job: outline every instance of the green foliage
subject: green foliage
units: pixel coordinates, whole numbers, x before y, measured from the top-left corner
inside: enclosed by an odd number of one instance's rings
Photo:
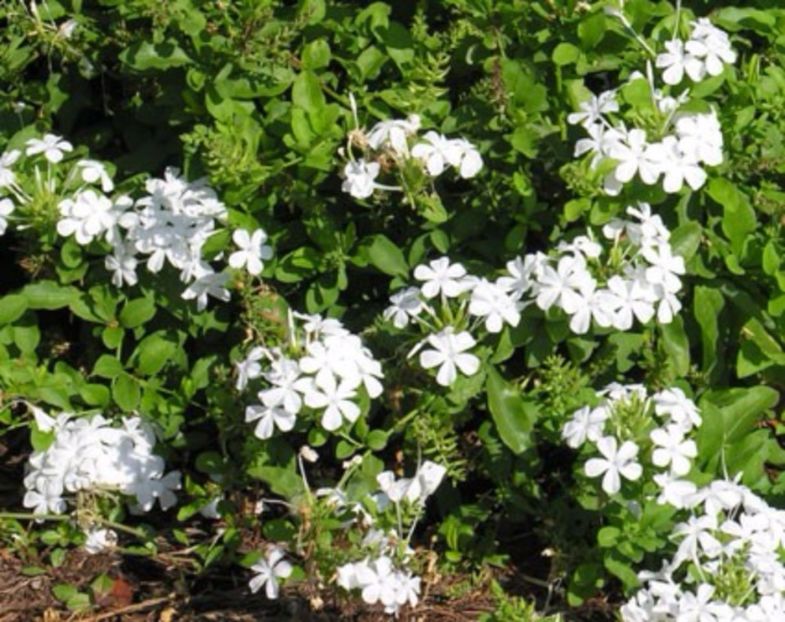
[[[421,566],[424,546],[444,553],[446,571],[459,573],[504,562],[525,572],[530,559],[503,544],[511,532],[536,532],[539,545],[553,554],[545,581],[565,585],[564,600],[575,607],[602,592],[615,602],[637,585],[636,572],[666,550],[673,512],[653,503],[638,509],[607,509],[593,486],[573,473],[574,453],[564,448],[560,430],[576,409],[596,399],[596,390],[612,381],[693,387],[705,422],[698,435],[695,481],[735,475],[757,492],[779,498],[785,490],[780,394],[785,387],[785,46],[785,10],[776,2],[684,2],[678,24],[670,2],[626,1],[624,12],[647,43],[657,45],[704,13],[732,35],[739,62],[690,90],[690,109],[717,111],[725,139],[724,159],[700,190],[671,195],[642,184],[619,198],[601,193],[602,171],[572,157],[578,131],[565,120],[589,94],[616,86],[641,127],[653,128],[659,119],[647,80],[627,80],[649,57],[627,28],[604,10],[615,3],[532,0],[463,0],[356,3],[345,0],[198,2],[46,0],[33,9],[31,3],[0,0],[0,151],[23,149],[26,140],[52,130],[77,144],[76,156],[111,162],[119,192],[137,195],[147,178],[176,165],[192,180],[203,176],[229,208],[227,228],[211,237],[203,252],[212,259],[231,252],[230,229],[264,227],[276,252],[259,279],[232,272],[232,301],[201,309],[181,299],[174,271],[121,288],[111,285],[102,240],[83,246],[55,234],[58,197],[43,190],[30,201],[29,228],[5,232],[0,293],[0,443],[29,426],[20,457],[52,441],[34,427],[26,403],[81,415],[100,412],[113,419],[136,411],[155,427],[160,454],[185,477],[178,509],[155,521],[158,535],[196,552],[197,567],[236,564],[246,553],[246,536],[290,543],[314,589],[361,548],[304,483],[299,450],[307,444],[320,453],[309,474],[313,488],[335,485],[347,460],[360,465],[343,481],[353,501],[367,503],[384,468],[410,474],[425,458],[446,466],[448,476],[427,513],[412,522]],[[572,334],[563,318],[530,305],[518,327],[507,326],[484,346],[481,371],[445,389],[434,384],[380,314],[417,265],[444,254],[491,280],[515,256],[545,250],[589,226],[599,229],[637,200],[649,201],[670,230],[673,250],[687,261],[681,313],[673,322]],[[275,348],[287,343],[290,309],[342,319],[384,364],[384,395],[373,401],[363,394],[362,417],[333,436],[311,421],[300,421],[291,433],[261,441],[244,418],[245,397],[235,387],[237,364],[249,342]],[[476,179],[431,180],[417,167],[401,171],[405,192],[378,193],[360,202],[341,191],[341,173],[354,132],[382,120],[419,114],[423,128],[463,136],[479,147],[485,166]],[[52,566],[83,535],[76,529],[27,538],[20,522],[0,516],[3,543],[17,551],[46,547]],[[484,620],[555,620],[493,585],[496,610]],[[222,534],[196,541],[187,527],[214,498],[221,497]],[[75,613],[91,608],[91,594],[62,583],[53,589],[54,597]],[[282,504],[261,521],[246,508],[272,495]],[[1,471],[2,487],[22,499],[21,473]],[[152,539],[138,538],[138,554],[155,555]]]

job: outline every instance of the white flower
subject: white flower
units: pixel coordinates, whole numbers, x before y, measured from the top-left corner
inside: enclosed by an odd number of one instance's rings
[[[687,474],[691,467],[691,460],[697,456],[697,447],[694,441],[684,438],[684,430],[679,425],[670,425],[664,428],[657,428],[650,433],[650,437],[656,447],[652,455],[652,461],[656,466],[665,467],[670,464],[671,472],[675,475],[682,476]]]
[[[9,198],[0,199],[0,235],[3,235],[7,229],[8,225],[8,218],[13,212],[15,208],[14,204]]]
[[[92,190],[85,190],[75,195],[73,199],[68,198],[59,202],[58,207],[61,217],[57,224],[57,232],[64,237],[74,235],[76,242],[81,245],[86,245],[90,243],[101,234],[111,230],[117,223],[119,216],[112,201],[105,196]]]
[[[265,588],[266,596],[270,599],[277,599],[279,592],[279,579],[283,579],[288,578],[291,574],[293,569],[290,563],[282,558],[285,556],[283,550],[278,547],[271,547],[268,552],[266,558],[261,560],[254,564],[250,569],[256,574],[249,582],[249,587],[252,593],[256,593],[263,585]]]
[[[619,105],[615,98],[615,91],[610,90],[602,93],[598,96],[592,95],[589,100],[580,103],[579,107],[581,111],[569,114],[567,119],[570,124],[580,124],[587,128],[602,120],[604,114],[606,114],[619,111]]]
[[[686,43],[685,48],[692,56],[703,61],[706,73],[712,76],[717,76],[722,72],[725,64],[733,64],[736,60],[736,52],[732,49],[727,33],[713,26],[709,20],[704,17],[692,23],[693,29],[691,39]]]
[[[410,318],[417,317],[423,308],[423,304],[419,297],[420,291],[417,287],[409,287],[393,294],[390,298],[390,306],[386,308],[383,314],[384,319],[388,321],[392,320],[393,325],[399,329],[405,328],[408,324]]]
[[[585,472],[590,477],[597,477],[603,474],[602,487],[607,494],[615,494],[621,489],[621,477],[633,481],[639,479],[642,474],[642,466],[635,460],[640,449],[633,441],[625,441],[619,448],[616,438],[609,436],[598,439],[596,446],[604,458],[590,458],[585,465]]]
[[[653,152],[646,138],[646,132],[639,129],[631,129],[623,139],[615,142],[611,147],[608,152],[611,157],[619,162],[614,172],[615,179],[623,183],[631,181],[637,172],[643,182],[648,185],[655,184],[661,172],[661,164],[655,157],[658,152]]]
[[[27,156],[43,153],[45,158],[52,163],[59,163],[64,158],[64,152],[71,152],[73,148],[72,144],[61,137],[48,133],[41,139],[29,139],[26,143],[27,148],[25,152]]]
[[[448,257],[442,257],[430,262],[427,266],[423,264],[417,266],[413,272],[415,279],[426,282],[421,286],[422,294],[429,299],[437,297],[440,293],[449,298],[458,297],[465,289],[465,285],[462,279],[466,276],[466,270],[460,263],[450,264]]]
[[[411,150],[412,156],[423,161],[429,174],[433,177],[440,176],[447,165],[454,166],[460,166],[465,149],[459,144],[434,131],[428,131],[424,136],[424,142],[417,143]]]
[[[473,286],[468,310],[471,315],[484,318],[486,330],[490,333],[497,333],[502,330],[504,322],[514,327],[520,323],[520,312],[515,300],[509,297],[502,288],[495,284],[489,282],[485,279],[481,279]]]
[[[283,357],[274,360],[270,370],[264,376],[273,386],[258,393],[259,398],[266,407],[281,407],[293,414],[297,414],[301,410],[302,400],[300,394],[310,391],[312,385],[311,380],[301,377],[300,366],[296,361]]]
[[[452,142],[460,151],[459,162],[457,166],[460,176],[465,179],[472,178],[477,175],[483,166],[483,160],[477,148],[471,143],[464,139],[453,139]]]
[[[268,235],[261,229],[256,229],[251,235],[246,229],[238,229],[233,232],[232,238],[239,250],[231,254],[229,258],[229,265],[235,269],[240,269],[246,267],[249,274],[256,276],[262,272],[264,266],[263,261],[270,259],[273,255],[272,248],[265,244]]]
[[[11,150],[4,153],[0,157],[0,188],[8,187],[14,183],[16,178],[14,173],[11,168],[19,158],[20,154],[20,150]]]
[[[707,175],[693,154],[683,152],[680,147],[679,142],[676,136],[668,135],[660,142],[650,146],[646,155],[659,166],[664,174],[663,183],[663,189],[669,193],[676,193],[681,190],[685,182],[695,191],[704,185]]]
[[[593,320],[599,327],[604,328],[610,327],[613,322],[613,311],[615,299],[606,289],[597,289],[594,280],[587,280],[575,297],[565,298],[562,302],[562,309],[571,316],[569,325],[572,332],[579,335],[587,333]]]
[[[529,254],[522,259],[518,257],[506,263],[506,268],[509,276],[502,276],[497,279],[497,285],[507,292],[516,300],[520,300],[531,288],[534,282],[535,274],[539,272],[545,260],[543,254]]]
[[[608,418],[609,414],[608,409],[603,407],[592,408],[585,406],[575,412],[570,420],[565,425],[562,432],[562,436],[567,442],[569,446],[576,449],[583,445],[587,439],[594,442],[598,441],[601,437],[604,427],[605,422]]]
[[[314,385],[313,389],[305,394],[304,399],[306,405],[311,408],[318,409],[324,409],[321,420],[322,427],[329,431],[334,431],[341,427],[344,419],[351,423],[357,420],[361,412],[359,406],[353,401],[356,397],[356,390],[350,382],[343,379],[339,385],[333,375],[327,375],[324,382],[320,385]]]
[[[376,162],[367,162],[362,158],[355,161],[351,161],[346,164],[344,168],[345,179],[342,185],[342,191],[348,193],[355,198],[360,199],[366,199],[372,195],[377,186],[375,181],[379,174],[380,170],[380,165]]]
[[[644,247],[641,251],[642,256],[651,265],[646,270],[646,279],[649,283],[662,286],[667,292],[677,292],[681,287],[681,281],[677,275],[684,275],[686,271],[683,257],[673,254],[670,244],[660,244],[662,245]]]
[[[217,273],[209,271],[203,273],[186,288],[181,295],[183,299],[188,300],[197,299],[197,310],[202,311],[206,308],[209,295],[225,302],[229,300],[231,296],[229,290],[224,287],[229,279],[229,275],[225,273]]]
[[[676,119],[675,127],[678,138],[678,150],[692,160],[699,161],[711,166],[715,166],[721,164],[723,160],[723,137],[720,124],[714,111],[709,114],[701,114],[679,115]]]
[[[596,123],[586,127],[586,131],[589,137],[580,139],[575,144],[574,156],[579,157],[587,153],[592,153],[593,155],[591,162],[592,169],[596,168],[603,158],[610,155],[625,138],[625,134],[617,129],[613,128],[606,128],[602,123]]]
[[[653,476],[654,482],[660,487],[661,491],[656,501],[661,504],[667,503],[678,509],[688,508],[697,490],[696,485],[688,480],[679,479],[670,473],[661,473]]]
[[[544,265],[536,283],[534,287],[537,306],[546,311],[554,305],[577,309],[581,302],[578,291],[592,286],[593,279],[586,269],[585,259],[581,255],[561,257],[555,270],[550,265]]]
[[[661,77],[665,83],[671,85],[678,85],[682,80],[685,73],[695,82],[702,80],[705,74],[705,66],[703,62],[695,56],[689,53],[685,53],[684,42],[677,39],[665,42],[666,52],[658,55],[655,62],[657,67],[665,69]]]
[[[114,188],[114,184],[107,172],[104,166],[101,162],[93,160],[81,160],[76,163],[77,167],[81,169],[81,178],[87,183],[95,184],[100,181],[102,190],[105,194],[111,192]]]
[[[86,540],[84,546],[85,550],[92,555],[113,547],[117,545],[117,535],[113,530],[93,528],[86,532]]]
[[[643,286],[637,279],[625,279],[617,275],[615,275],[609,279],[607,284],[609,292],[614,298],[613,325],[616,329],[625,331],[630,329],[633,324],[633,317],[637,318],[641,323],[645,324],[651,320],[655,312],[653,304],[654,300],[651,289]]]
[[[465,352],[476,345],[474,338],[466,331],[456,334],[451,326],[436,334],[428,336],[427,341],[434,349],[424,351],[420,353],[420,363],[424,369],[429,369],[439,366],[436,379],[438,384],[449,387],[456,379],[458,370],[468,377],[478,372],[480,361],[476,356]]]
[[[124,283],[130,286],[135,285],[138,281],[136,270],[138,262],[133,252],[133,246],[122,244],[114,247],[112,254],[106,256],[104,262],[106,269],[113,273],[111,281],[118,288],[122,287]]]
[[[296,422],[296,414],[280,407],[273,407],[257,405],[247,406],[245,413],[245,421],[248,422],[259,420],[255,429],[255,435],[260,439],[265,440],[272,437],[276,427],[283,432],[287,432],[293,429]]]
[[[260,377],[263,374],[260,362],[264,357],[265,352],[263,348],[259,347],[254,347],[249,352],[245,359],[238,361],[235,365],[237,372],[237,380],[235,385],[237,390],[244,390],[250,381]]]
[[[417,115],[410,115],[407,119],[403,120],[399,119],[378,122],[367,134],[367,140],[369,147],[378,151],[385,147],[389,146],[396,155],[404,157],[409,155],[409,151],[407,137],[416,134],[420,126],[420,117]]]
[[[658,392],[652,396],[655,404],[655,412],[659,415],[668,415],[671,421],[677,424],[686,432],[693,428],[701,425],[702,420],[697,407],[694,402],[687,397],[681,389],[675,387]]]

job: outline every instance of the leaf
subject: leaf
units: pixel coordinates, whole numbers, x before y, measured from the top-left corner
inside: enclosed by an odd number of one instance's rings
[[[689,372],[690,361],[689,342],[683,326],[683,320],[680,316],[676,316],[670,323],[661,326],[664,348],[673,366],[674,373],[679,376],[684,376]]]
[[[292,89],[292,100],[295,105],[303,109],[313,116],[320,114],[326,105],[325,98],[318,79],[313,72],[306,70],[299,74],[294,82]]]
[[[488,406],[500,437],[505,444],[515,453],[519,454],[526,450],[532,444],[531,433],[538,415],[537,408],[533,403],[525,400],[520,391],[507,383],[494,367],[489,366],[487,370],[486,390],[488,395]]]
[[[0,325],[11,324],[22,316],[28,307],[28,301],[27,297],[21,294],[10,294],[0,299]]]
[[[580,49],[571,43],[563,42],[556,46],[552,54],[552,59],[555,64],[559,66],[564,66],[575,63],[580,56]]]
[[[155,333],[144,338],[139,344],[134,354],[137,358],[137,371],[142,374],[149,375],[157,374],[165,365],[174,354],[177,344],[170,340],[160,333]]]
[[[122,364],[116,357],[106,354],[99,357],[93,368],[92,374],[101,377],[111,379],[120,375],[124,369]]]
[[[119,59],[124,63],[140,71],[153,70],[164,70],[182,66],[192,62],[184,50],[175,43],[170,42],[154,43],[144,41],[132,44],[118,55]]]
[[[735,254],[740,256],[748,234],[755,230],[757,226],[754,210],[751,205],[748,198],[732,183],[726,179],[719,177],[711,179],[707,187],[707,192],[714,201],[723,207],[722,229],[728,239]]]
[[[364,241],[365,249],[370,263],[375,267],[386,274],[393,276],[399,276],[406,278],[409,273],[409,267],[406,261],[403,253],[391,240],[382,234],[378,234],[365,239]]]
[[[697,222],[688,222],[673,231],[670,240],[673,253],[684,258],[685,262],[690,260],[698,250],[701,241],[702,233],[702,227]]]
[[[694,291],[693,314],[701,329],[702,351],[702,370],[709,373],[714,369],[723,367],[721,360],[721,351],[722,345],[718,342],[719,330],[718,320],[721,312],[724,307],[724,298],[720,292],[715,289],[704,286],[697,286]]]
[[[112,389],[112,396],[116,404],[123,410],[127,412],[135,410],[139,403],[141,392],[138,382],[130,375],[124,373],[113,380]]]
[[[331,52],[329,44],[324,39],[318,39],[307,44],[303,50],[302,55],[302,66],[306,69],[312,70],[316,69],[320,69],[328,66],[331,59]]]
[[[21,292],[27,299],[28,307],[32,309],[54,310],[69,306],[74,300],[78,299],[80,292],[76,288],[69,286],[62,286],[53,281],[47,280],[43,280],[25,286]]]
[[[128,301],[124,306],[119,316],[119,320],[122,326],[126,328],[135,328],[144,324],[154,317],[156,312],[155,300],[151,297],[144,297]]]

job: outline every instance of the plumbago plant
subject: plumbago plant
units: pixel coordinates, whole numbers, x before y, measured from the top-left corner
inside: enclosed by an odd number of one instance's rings
[[[0,1],[0,255],[0,531],[9,582],[39,574],[41,601],[14,603],[12,588],[0,594],[2,611],[114,611],[130,603],[117,588],[157,567],[175,608],[185,610],[232,574],[232,602],[296,600],[331,617],[439,619],[440,612],[487,620],[776,620],[784,616],[782,497],[785,487],[780,392],[785,382],[783,223],[785,10],[775,3],[523,0],[390,3],[313,0],[222,3]],[[139,611],[165,606],[141,582],[130,587]],[[71,581],[74,566],[95,573]]]

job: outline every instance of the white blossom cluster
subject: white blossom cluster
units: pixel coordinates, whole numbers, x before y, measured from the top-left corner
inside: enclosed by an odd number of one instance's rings
[[[382,604],[386,613],[397,615],[401,607],[407,604],[414,608],[419,601],[421,579],[407,567],[413,553],[404,534],[393,531],[389,533],[373,528],[367,533],[362,544],[371,551],[363,560],[344,564],[337,568],[337,585],[348,591],[359,590],[363,601],[371,605]],[[425,461],[411,478],[397,478],[392,471],[385,471],[376,476],[379,489],[372,497],[380,513],[394,507],[397,516],[401,516],[401,507],[405,504],[417,508],[418,512],[424,508],[427,498],[437,490],[446,472],[443,466],[431,461]],[[398,531],[403,530],[399,523]]]
[[[666,52],[659,54],[656,59],[656,67],[663,69],[662,78],[667,85],[679,85],[686,74],[695,83],[701,82],[708,76],[717,76],[722,73],[726,64],[731,65],[736,62],[736,53],[732,48],[727,33],[716,27],[706,18],[701,18],[690,23],[691,31],[690,37],[686,42],[675,38],[665,43]]]
[[[483,167],[483,160],[477,148],[465,138],[449,138],[431,129],[422,136],[418,135],[421,122],[418,115],[411,115],[406,119],[385,120],[376,124],[366,133],[358,129],[350,133],[349,148],[350,154],[353,145],[363,147],[363,157],[349,159],[344,168],[344,179],[342,190],[357,199],[367,199],[377,190],[400,191],[401,187],[381,184],[376,181],[383,169],[381,161],[392,161],[401,170],[407,162],[415,161],[422,167],[429,177],[436,178],[452,167],[462,178],[468,179],[477,175]]]
[[[23,500],[24,506],[33,509],[34,514],[63,513],[68,509],[67,497],[83,491],[97,494],[114,491],[134,498],[133,511],[150,511],[157,499],[164,511],[176,503],[175,490],[180,488],[180,475],[178,471],[164,472],[164,460],[154,452],[155,436],[150,426],[138,417],[125,417],[118,428],[101,415],[76,418],[70,413],[62,413],[54,418],[37,409],[33,409],[38,430],[53,433],[54,438],[48,449],[33,452],[28,461],[29,471],[23,481],[27,490]]]
[[[152,273],[159,273],[167,263],[180,272],[180,280],[187,286],[182,293],[182,299],[196,300],[198,311],[206,308],[209,296],[227,302],[231,296],[226,286],[230,275],[225,270],[218,271],[202,257],[203,246],[215,232],[218,223],[227,220],[228,210],[203,180],[190,182],[180,176],[178,169],[166,168],[163,178],[153,178],[146,182],[147,195],[137,200],[132,208],[130,200],[126,202],[128,209],[119,220],[125,236],[106,236],[113,247],[113,253],[105,259],[106,266],[113,274],[113,283],[119,287],[126,283],[133,286],[138,280],[136,271],[139,260],[136,255],[146,256],[146,268]],[[272,249],[265,244],[267,237],[261,228],[251,233],[241,228],[233,232],[233,238],[238,250],[230,255],[228,264],[235,269],[245,268],[252,275],[259,275],[263,268],[263,261],[272,257]]]
[[[623,186],[637,177],[646,185],[661,184],[666,193],[679,193],[686,183],[694,191],[703,186],[707,179],[706,166],[717,166],[723,162],[723,136],[715,110],[704,113],[678,111],[690,96],[687,90],[676,97],[667,95],[655,85],[653,73],[649,65],[646,77],[636,71],[629,80],[646,80],[662,121],[660,128],[656,131],[628,127],[619,115],[621,109],[613,88],[580,104],[580,111],[568,115],[568,122],[582,125],[588,136],[575,142],[575,157],[591,154],[591,168],[596,169],[605,159],[615,162],[614,169],[604,178],[604,191],[612,197],[619,194]],[[668,85],[680,84],[685,73],[696,82],[708,75],[718,75],[723,69],[723,63],[734,63],[736,57],[724,32],[711,25],[706,18],[692,23],[692,37],[687,43],[677,39],[665,43],[668,52],[658,55],[656,65],[665,69],[661,79]]]
[[[204,310],[210,296],[226,302],[230,296],[228,288],[229,273],[217,270],[201,256],[204,244],[217,230],[218,224],[227,220],[228,210],[203,180],[189,181],[180,176],[177,168],[167,168],[162,178],[150,178],[145,185],[146,195],[135,201],[127,195],[108,196],[116,187],[103,162],[84,159],[78,160],[67,170],[62,168],[60,188],[53,167],[63,164],[66,153],[73,151],[71,143],[54,134],[46,134],[40,139],[29,139],[25,153],[28,158],[44,157],[50,170],[45,175],[35,163],[33,173],[35,185],[46,184],[46,192],[62,196],[57,205],[57,233],[64,237],[72,237],[80,246],[103,240],[111,246],[112,252],[105,257],[105,266],[115,287],[132,286],[138,282],[137,268],[144,257],[148,272],[159,273],[167,263],[178,271],[185,286],[182,297],[187,300],[196,299],[198,310]],[[229,267],[243,269],[253,276],[261,275],[265,260],[272,258],[272,248],[266,244],[267,235],[261,228],[252,232],[237,228],[232,236],[236,249],[228,258]],[[0,156],[0,192],[10,193],[11,197],[0,197],[0,235],[6,231],[9,218],[19,205],[29,205],[33,200],[34,191],[24,188],[13,168],[21,156],[20,150],[11,150]]]
[[[359,337],[346,329],[339,320],[292,312],[290,316],[289,346],[285,351],[258,346],[251,349],[245,359],[236,364],[238,390],[244,390],[251,380],[262,379],[265,385],[257,394],[259,403],[246,407],[245,418],[247,422],[257,421],[255,435],[261,439],[269,439],[277,429],[283,432],[292,430],[300,413],[306,408],[318,413],[323,428],[329,431],[338,430],[345,422],[354,423],[361,414],[359,402],[360,391],[364,390],[370,398],[377,398],[382,392],[382,367]]]
[[[677,295],[682,286],[680,276],[685,274],[684,258],[674,254],[669,242],[670,234],[659,215],[653,214],[648,204],[640,203],[635,207],[627,207],[628,220],[615,218],[603,227],[602,234],[610,249],[592,237],[591,233],[574,238],[571,242],[561,242],[552,256],[537,252],[507,263],[508,276],[500,280],[513,298],[533,300],[540,309],[547,311],[554,307],[562,310],[569,318],[569,327],[575,334],[586,334],[592,325],[624,331],[631,329],[636,319],[643,325],[654,318],[661,324],[669,324],[682,307]]]
[[[785,620],[785,567],[782,560],[785,547],[785,511],[774,509],[743,485],[727,480],[715,480],[710,485],[695,491],[689,498],[687,505],[691,512],[687,520],[676,525],[673,532],[673,540],[679,545],[675,554],[658,573],[645,572],[638,574],[644,585],[621,609],[621,618],[626,622],[676,622],[686,620],[698,622],[770,622]]]
[[[563,428],[562,435],[569,446],[576,449],[588,444],[598,453],[587,460],[584,466],[585,474],[593,479],[602,476],[601,488],[611,496],[621,490],[623,480],[638,481],[644,473],[644,465],[654,467],[652,479],[659,490],[658,502],[670,504],[678,508],[684,507],[687,499],[696,491],[694,484],[682,478],[690,472],[693,460],[697,455],[697,446],[690,436],[693,430],[701,425],[701,416],[695,404],[677,387],[663,390],[650,395],[643,385],[621,385],[614,382],[598,393],[603,398],[596,407],[585,406],[576,411]]]
[[[466,376],[472,376],[479,370],[480,359],[470,351],[479,343],[473,335],[482,325],[487,333],[500,333],[505,325],[517,326],[520,321],[522,305],[516,292],[514,279],[502,277],[494,281],[468,274],[461,263],[451,263],[448,257],[442,257],[416,267],[413,273],[415,279],[421,282],[420,287],[409,287],[392,294],[390,304],[382,316],[400,330],[412,324],[428,335],[417,343],[410,353],[410,357],[418,353],[420,365],[427,370],[437,368],[436,381],[443,386],[450,386],[456,381],[459,372]]]
[[[415,607],[419,601],[421,578],[415,575],[408,569],[397,567],[393,559],[385,554],[374,558],[367,558],[361,561],[344,564],[337,569],[337,584],[347,591],[360,590],[362,600],[369,605],[382,604],[386,614],[397,614],[400,608],[408,603],[411,607]]]

